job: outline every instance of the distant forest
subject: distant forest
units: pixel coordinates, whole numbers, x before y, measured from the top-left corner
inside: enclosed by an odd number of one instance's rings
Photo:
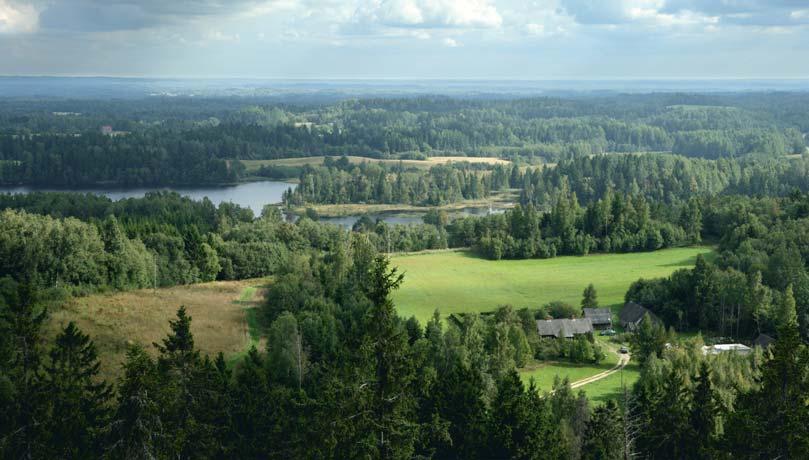
[[[439,153],[466,156],[497,156],[532,163],[553,163],[604,153],[663,152],[708,159],[732,158],[753,155],[775,158],[806,151],[805,133],[809,131],[809,97],[803,93],[705,95],[669,94],[599,96],[570,98],[532,98],[508,100],[469,100],[440,97],[352,100],[320,104],[286,105],[259,99],[152,98],[141,100],[99,101],[8,101],[0,106],[0,184],[46,184],[51,186],[208,184],[238,182],[247,174],[238,160],[286,158],[319,155],[358,155],[376,158],[422,158]],[[101,126],[111,126],[115,135],[101,134]]]

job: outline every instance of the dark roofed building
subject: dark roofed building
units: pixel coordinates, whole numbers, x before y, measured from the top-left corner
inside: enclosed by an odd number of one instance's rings
[[[660,319],[650,311],[641,305],[630,301],[625,304],[619,314],[619,320],[621,327],[622,327],[629,331],[634,331],[641,323],[646,315],[654,322],[659,323]]]
[[[590,318],[582,318],[580,319],[563,319],[541,320],[536,320],[538,333],[542,337],[565,338],[572,338],[577,335],[587,334],[593,332],[593,326]]]
[[[774,338],[766,334],[759,334],[757,338],[753,342],[754,347],[760,347],[766,350],[772,345],[775,340]]]
[[[594,328],[597,329],[610,329],[612,326],[612,311],[608,308],[583,308],[584,317],[590,319]]]

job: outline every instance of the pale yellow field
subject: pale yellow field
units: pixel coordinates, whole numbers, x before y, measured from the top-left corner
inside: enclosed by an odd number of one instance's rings
[[[492,164],[510,164],[508,160],[492,157],[439,156],[431,157],[426,160],[408,160],[386,159],[377,159],[358,156],[346,156],[352,164],[358,164],[364,162],[376,162],[391,165],[395,165],[401,163],[407,167],[428,168],[437,164],[444,164],[452,162],[462,162]],[[252,172],[257,170],[262,166],[266,165],[287,166],[322,165],[325,156],[312,156],[310,157],[292,158],[273,160],[240,160],[246,167],[248,172]],[[335,156],[334,159],[341,158]]]
[[[151,353],[155,353],[154,342],[161,343],[170,330],[169,320],[175,319],[177,309],[183,304],[192,318],[192,331],[197,349],[212,356],[221,351],[228,357],[238,356],[256,342],[255,331],[251,331],[248,322],[248,311],[256,306],[261,297],[261,290],[255,288],[265,285],[268,280],[246,280],[229,282],[215,282],[158,289],[155,293],[151,289],[96,295],[71,299],[63,308],[52,311],[46,327],[46,337],[52,338],[70,321],[74,321],[80,329],[91,337],[96,344],[102,363],[102,374],[108,377],[119,377],[128,346],[138,343]]]

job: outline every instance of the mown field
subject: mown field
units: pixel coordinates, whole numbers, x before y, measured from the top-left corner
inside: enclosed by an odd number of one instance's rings
[[[426,169],[438,164],[443,164],[451,162],[461,162],[495,164],[506,164],[511,163],[507,160],[494,157],[433,156],[425,160],[376,159],[372,158],[357,156],[346,156],[352,164],[358,164],[364,162],[375,162],[390,165],[396,165],[401,162],[405,167],[414,167]],[[285,166],[299,166],[310,165],[315,166],[323,164],[325,156],[314,156],[310,157],[291,158],[272,160],[239,160],[245,165],[248,172],[254,172],[266,165]],[[340,157],[333,157],[332,158],[337,159]]]
[[[566,362],[545,362],[535,361],[519,371],[523,381],[527,385],[532,378],[540,391],[551,391],[556,378],[567,378],[571,384],[603,372],[613,369],[618,363],[617,345],[613,343],[608,343],[605,337],[597,337],[597,340],[606,354],[606,358],[599,364],[577,364]],[[639,368],[637,363],[630,361],[623,369],[599,380],[591,382],[574,389],[575,392],[584,391],[590,400],[596,403],[603,403],[610,399],[620,399],[623,395],[623,388],[625,387],[630,390],[632,386],[639,377]]]
[[[568,256],[548,259],[512,260],[492,261],[480,258],[469,252],[438,252],[393,257],[392,261],[405,275],[404,284],[393,296],[400,314],[407,317],[414,315],[424,323],[437,308],[444,316],[452,313],[493,311],[500,305],[510,304],[516,308],[537,308],[551,301],[562,300],[578,306],[584,289],[590,282],[596,286],[600,303],[606,306],[619,306],[629,285],[640,277],[649,278],[665,276],[677,269],[693,266],[697,254],[711,252],[708,246],[670,249],[645,253],[588,255],[582,257]]]
[[[119,375],[128,348],[133,344],[139,344],[154,354],[153,342],[161,343],[169,331],[169,320],[174,319],[178,308],[183,304],[192,318],[192,329],[196,346],[204,352],[213,355],[221,351],[232,362],[245,353],[253,345],[260,346],[260,338],[256,331],[256,307],[261,298],[261,289],[268,280],[258,279],[228,282],[216,282],[157,289],[94,295],[72,299],[62,308],[53,310],[46,325],[46,337],[52,337],[70,321],[74,321],[82,331],[90,335],[96,344],[102,363],[102,372],[105,376],[113,378]]]

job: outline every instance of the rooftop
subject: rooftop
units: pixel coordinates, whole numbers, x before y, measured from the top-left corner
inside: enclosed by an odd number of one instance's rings
[[[536,321],[539,335],[543,337],[553,336],[559,338],[571,338],[577,335],[585,334],[593,332],[592,322],[590,318],[582,318],[578,319],[563,319],[541,320]]]

